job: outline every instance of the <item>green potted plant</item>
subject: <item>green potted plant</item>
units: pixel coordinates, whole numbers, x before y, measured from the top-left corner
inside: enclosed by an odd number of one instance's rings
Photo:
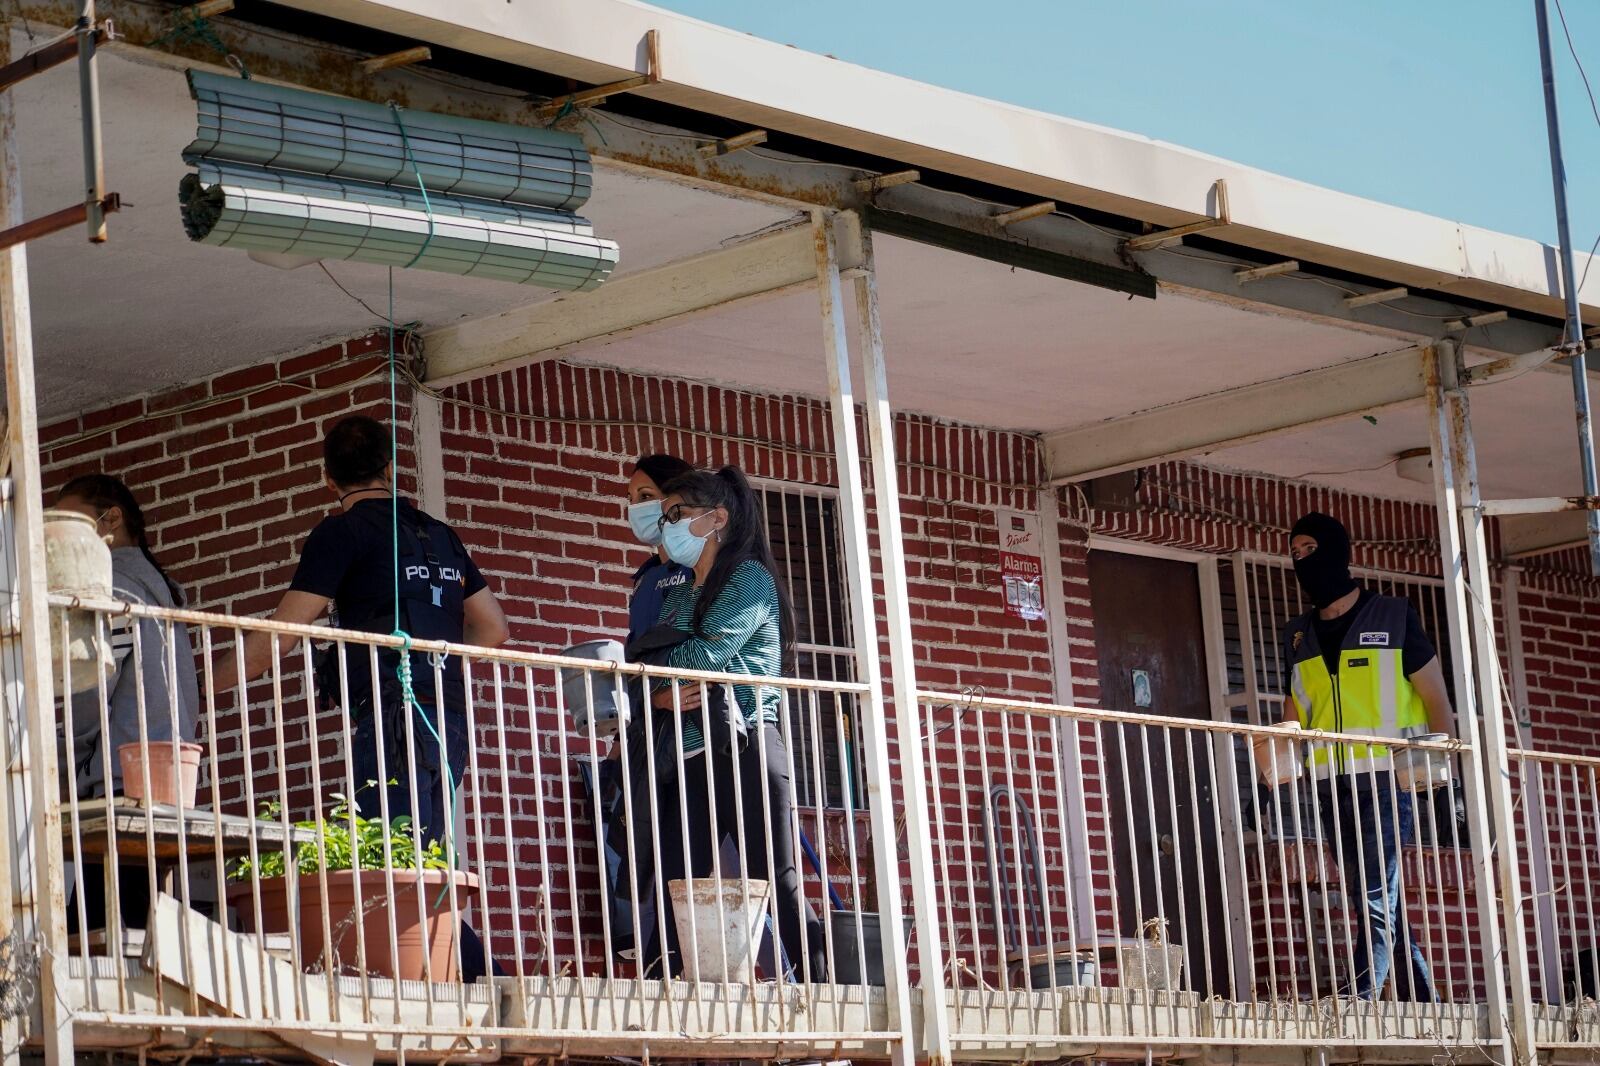
[[[331,807],[320,818],[296,822],[292,855],[279,848],[234,863],[227,896],[248,928],[255,924],[255,895],[259,892],[262,934],[299,932],[302,964],[308,968],[356,971],[359,959],[357,926],[364,941],[367,974],[416,981],[429,977],[424,959],[430,961],[433,981],[452,981],[459,976],[457,943],[460,925],[451,916],[469,905],[478,888],[476,876],[452,868],[439,841],[426,842],[419,854],[408,815],[394,818],[386,826],[380,819],[361,816],[346,797],[334,793]],[[279,822],[282,804],[273,799],[262,803],[259,819]],[[327,924],[333,943],[330,959],[326,950],[322,878],[326,877]],[[295,876],[286,876],[291,859]]]

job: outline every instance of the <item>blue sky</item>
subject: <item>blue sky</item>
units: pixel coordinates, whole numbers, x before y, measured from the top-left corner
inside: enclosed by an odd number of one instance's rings
[[[1031,0],[976,5],[964,0],[653,0],[660,6],[755,35],[916,79],[1165,140],[1332,188],[1481,226],[1553,242],[1555,233],[1533,3],[1525,0]],[[1551,2],[1574,243],[1585,252],[1600,234],[1600,131]],[[1563,0],[1576,51],[1600,94],[1600,0]]]

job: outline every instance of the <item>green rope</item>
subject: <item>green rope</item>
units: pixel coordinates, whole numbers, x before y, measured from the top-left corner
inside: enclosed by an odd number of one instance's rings
[[[419,167],[412,151],[405,126],[401,118],[399,106],[391,100],[389,106],[393,114],[402,139],[402,144],[408,161],[411,165],[417,181],[427,215],[428,233],[422,245],[409,262],[405,264],[405,269],[415,265],[427,250],[435,234],[435,221],[430,199]]]
[[[546,125],[547,129],[552,128],[568,116],[576,111],[577,107],[572,95],[568,95],[563,101],[557,112]]]
[[[439,746],[446,805],[453,823],[457,796],[444,751],[445,742],[415,695],[411,657],[412,636],[401,626],[400,567],[400,550],[398,508],[398,479],[391,468],[390,488],[395,628],[390,635],[402,639],[397,674],[401,687],[401,697],[407,716],[414,712]],[[395,341],[395,330],[393,266],[388,271],[388,298],[387,313],[390,404],[391,463],[398,453],[398,404],[397,400],[398,356]],[[448,832],[445,841],[446,862],[454,869],[457,857]],[[433,906],[436,911],[451,886],[447,880]],[[435,700],[442,699],[442,694],[435,692]]]
[[[206,18],[198,14],[179,12],[172,29],[152,42],[150,47],[190,42],[203,44],[223,55],[228,62],[238,70],[242,79],[250,81],[251,75],[243,60],[226,46],[217,35]]]

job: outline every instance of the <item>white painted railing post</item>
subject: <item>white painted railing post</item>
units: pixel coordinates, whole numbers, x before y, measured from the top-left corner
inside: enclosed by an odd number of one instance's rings
[[[1504,1062],[1530,1066],[1535,1062],[1526,945],[1523,935],[1507,755],[1495,657],[1493,625],[1488,603],[1489,585],[1481,515],[1476,509],[1478,491],[1466,398],[1458,383],[1457,349],[1452,341],[1440,341],[1424,351],[1424,370],[1446,605],[1449,620],[1458,737],[1468,748],[1470,769],[1463,784],[1470,822],[1474,876],[1480,919],[1477,934],[1493,1037],[1500,1043]],[[1470,608],[1474,597],[1480,599],[1480,611]]]
[[[907,840],[920,959],[923,1032],[913,1034],[907,968],[895,962],[906,958],[898,844],[888,738],[887,702],[884,692],[867,516],[838,253],[832,217],[818,210],[812,218],[817,254],[819,292],[829,386],[841,515],[859,680],[869,686],[869,706],[862,718],[869,802],[891,1024],[903,1033],[896,1060],[906,1066],[918,1059],[942,1064],[950,1058],[943,989],[943,950],[939,939],[913,655],[911,647],[891,418],[883,386],[881,335],[867,233],[859,233],[865,263],[855,285],[867,384],[867,423],[871,434],[873,474],[893,678],[895,718]]]
[[[61,829],[56,767],[55,722],[43,532],[41,474],[37,432],[31,324],[25,244],[0,249],[0,355],[4,356],[7,399],[6,440],[15,487],[14,522],[20,607],[22,697],[14,711],[20,715],[9,735],[23,744],[8,751],[12,760],[25,760],[26,797],[31,808],[33,837],[32,910],[19,927],[11,913],[0,916],[11,927],[2,931],[36,937],[40,951],[37,996],[42,1014],[41,1040],[48,1065],[73,1062],[72,1018],[56,992],[67,979],[67,937]],[[0,90],[0,230],[22,222],[20,161],[17,157],[13,94]],[[0,33],[0,65],[9,60],[10,36]],[[8,779],[18,767],[4,767]]]

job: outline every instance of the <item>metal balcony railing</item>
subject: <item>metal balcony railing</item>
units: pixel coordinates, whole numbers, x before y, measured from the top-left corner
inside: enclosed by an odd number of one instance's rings
[[[175,703],[136,690],[143,712],[127,752],[114,750],[110,695],[96,661],[63,657],[57,691],[83,690],[60,705],[60,813],[70,954],[65,997],[82,1048],[145,1046],[297,1049],[308,1056],[574,1054],[706,1057],[891,1056],[905,1040],[918,1047],[937,1008],[956,1057],[1124,1055],[1202,1047],[1382,1047],[1418,1061],[1496,1043],[1485,975],[1503,963],[1489,952],[1471,842],[1439,824],[1465,802],[1473,752],[1458,743],[1395,742],[1374,754],[1362,738],[931,692],[919,693],[925,781],[901,780],[881,812],[854,788],[822,787],[833,757],[841,782],[871,696],[864,684],[700,674],[418,642],[412,648],[444,692],[447,658],[460,662],[461,728],[433,705],[373,721],[392,733],[375,747],[345,711],[353,669],[385,696],[383,655],[399,638],[54,597],[51,621],[64,645],[111,649],[133,623],[124,670],[177,676],[183,625],[200,664],[238,657],[245,632],[267,632],[283,654],[266,679],[222,693],[201,668],[198,723],[189,737]],[[1513,756],[1540,1043],[1595,1043],[1599,760],[1519,750]],[[892,956],[878,913],[915,870],[898,835],[900,804],[928,803],[936,878],[933,913],[907,915],[906,932],[933,931],[947,961],[938,974],[924,971],[915,942]],[[742,771],[723,769],[716,753],[682,756],[682,719],[718,736],[709,705],[727,688],[767,687],[781,696],[769,743],[746,745]],[[431,838],[401,812],[424,799],[412,773],[437,753],[462,771]],[[668,681],[674,702],[632,746],[615,742],[605,708],[626,693],[638,719],[647,692]],[[11,869],[35,860],[36,811],[8,806]],[[1381,927],[1399,913],[1429,982],[1419,986],[1402,935],[1383,979]],[[883,987],[886,972],[929,994],[900,1019]],[[652,950],[679,934],[676,962]],[[677,902],[674,870],[696,882]],[[318,654],[342,666],[318,677]]]
[[[878,876],[850,828],[862,813],[847,789],[840,809],[794,803],[796,766],[821,776],[816,758],[796,761],[794,751],[846,753],[860,684],[694,673],[414,642],[415,659],[433,674],[432,692],[446,692],[446,661],[459,663],[464,715],[455,721],[437,704],[385,711],[384,657],[397,638],[57,597],[52,618],[66,641],[109,648],[121,619],[136,624],[128,660],[142,709],[136,742],[113,751],[109,693],[91,663],[64,661],[59,690],[85,689],[62,707],[63,818],[77,1017],[90,1027],[270,1033],[308,1050],[354,1041],[388,1053],[466,1048],[533,1054],[557,1048],[733,1056],[835,1047],[880,1055],[900,1034],[889,1026],[881,987],[885,961],[872,914],[855,905]],[[221,693],[202,669],[198,729],[186,738],[175,701],[146,700],[143,682],[154,656],[176,677],[182,625],[202,663],[241,656],[245,632],[268,632],[280,656],[266,680]],[[719,755],[714,703],[766,689],[783,703],[763,742],[748,738],[738,759]],[[414,767],[459,766],[432,837],[405,813],[427,800]],[[634,745],[615,741],[606,708],[627,701],[641,721],[648,692],[664,683],[673,707],[657,709]],[[378,696],[365,731],[345,710],[355,670],[369,677]],[[120,787],[84,787],[95,763],[124,769]],[[710,749],[686,754],[680,720],[694,720]]]
[[[1464,847],[1416,844],[1417,829],[1463,796],[1453,770],[1468,752],[1456,743],[1389,743],[1387,755],[1363,759],[1369,737],[1307,732],[1292,740],[1276,729],[923,692],[923,721],[937,867],[944,869],[936,919],[950,964],[952,1043],[978,1057],[1024,1036],[1063,1055],[1136,1047],[1380,1044],[1425,1056],[1489,1042],[1482,973],[1500,961],[1486,955]],[[1386,969],[1381,960],[1388,936],[1363,933],[1402,914],[1429,982],[1413,982],[1403,937]],[[1321,753],[1347,771],[1323,781],[1311,771]],[[1418,782],[1415,794],[1399,786],[1391,761]],[[1424,839],[1443,840],[1436,823]]]

